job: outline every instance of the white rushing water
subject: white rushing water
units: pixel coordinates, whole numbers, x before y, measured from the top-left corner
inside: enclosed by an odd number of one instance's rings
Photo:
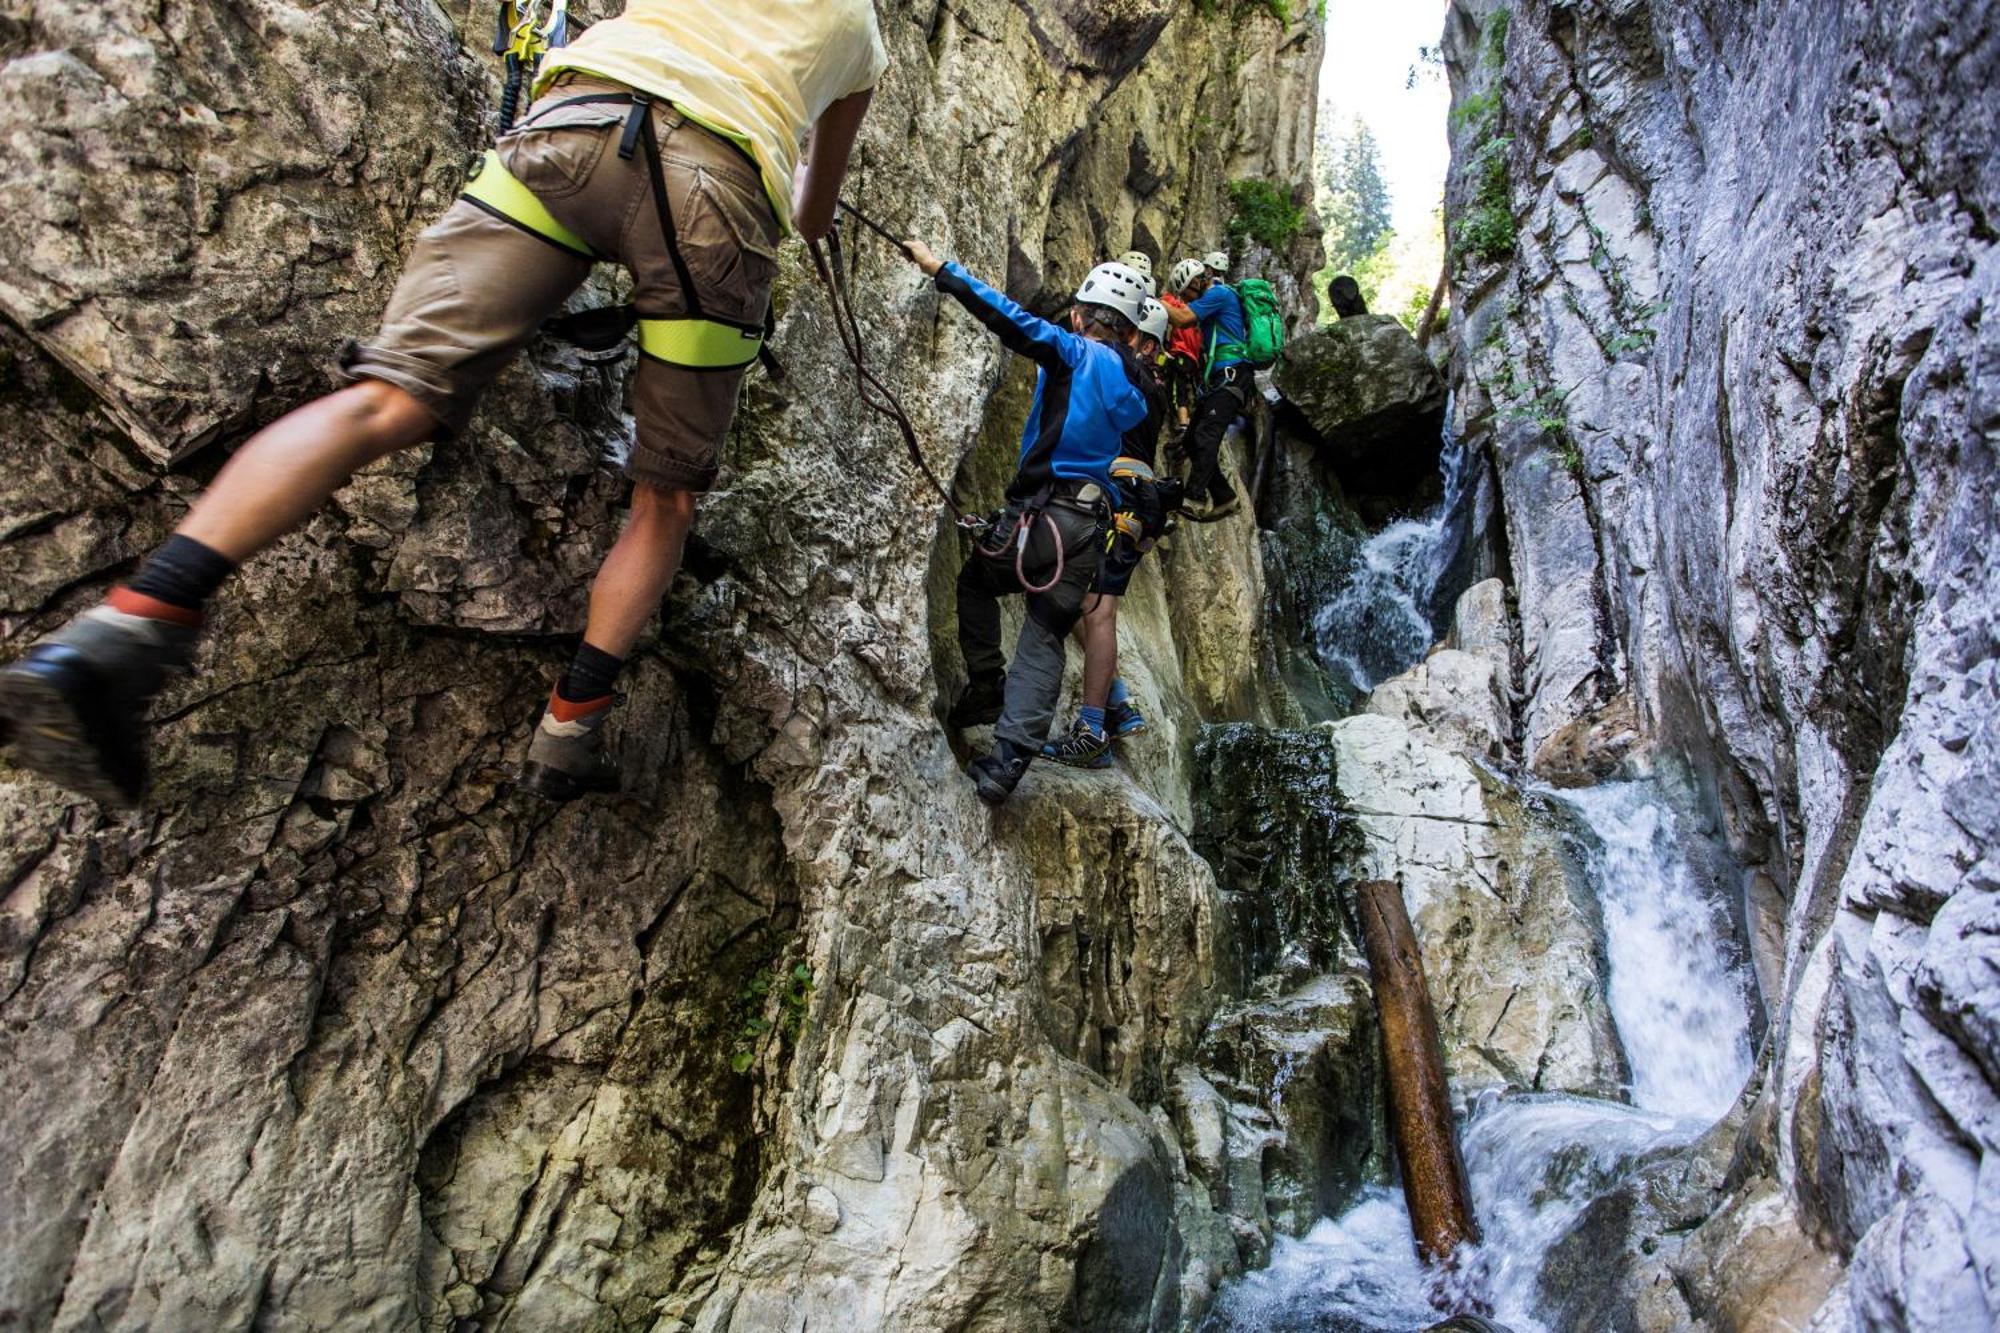
[[[1421,660],[1440,635],[1429,610],[1456,551],[1465,521],[1461,508],[1467,471],[1464,447],[1447,434],[1440,461],[1444,495],[1424,517],[1394,522],[1362,544],[1355,566],[1331,600],[1314,617],[1315,645],[1322,660],[1365,692]]]
[[[1732,950],[1722,905],[1711,900],[1680,851],[1684,843],[1674,815],[1644,783],[1617,783],[1552,794],[1576,813],[1589,830],[1583,859],[1602,911],[1610,970],[1608,1001],[1632,1069],[1632,1100],[1637,1106],[1710,1125],[1727,1111],[1750,1075],[1752,1060],[1745,975]]]
[[[1727,919],[1688,865],[1674,815],[1648,784],[1620,783],[1548,795],[1578,817],[1581,861],[1603,911],[1610,968],[1608,1001],[1632,1068],[1632,1105],[1569,1095],[1488,1095],[1472,1107],[1461,1143],[1485,1243],[1467,1265],[1498,1321],[1518,1333],[1547,1333],[1538,1311],[1538,1278],[1549,1252],[1589,1205],[1651,1151],[1692,1141],[1728,1111],[1752,1070],[1746,980],[1729,942]],[[1279,1238],[1269,1267],[1229,1287],[1220,1301],[1210,1329],[1344,1333],[1407,1333],[1441,1318],[1425,1296],[1425,1275],[1414,1257],[1409,1220],[1399,1191],[1371,1187],[1343,1217],[1323,1220],[1303,1239]]]

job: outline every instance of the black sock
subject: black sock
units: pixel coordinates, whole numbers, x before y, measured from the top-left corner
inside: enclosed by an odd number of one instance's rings
[[[577,654],[557,685],[557,694],[566,701],[581,702],[600,698],[611,693],[624,661],[585,642],[580,644]]]
[[[177,534],[170,537],[148,557],[136,575],[124,586],[133,591],[183,609],[199,611],[235,568],[234,563],[202,542]]]

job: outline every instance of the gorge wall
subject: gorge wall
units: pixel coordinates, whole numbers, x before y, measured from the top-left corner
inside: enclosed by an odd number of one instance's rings
[[[2000,1312],[1995,1140],[2000,891],[2000,562],[1993,554],[2000,396],[1995,209],[2000,203],[2000,19],[1989,4],[1731,4],[1645,0],[1454,0],[1444,44],[1454,95],[1452,329],[1456,427],[1491,459],[1502,490],[1525,676],[1519,722],[1530,769],[1567,783],[1635,765],[1677,775],[1751,869],[1739,895],[1768,1021],[1757,1079],[1717,1145],[1728,1171],[1686,1238],[1636,1221],[1628,1290],[1593,1326],[1790,1327],[1949,1330],[1992,1327]]]
[[[783,383],[754,378],[681,579],[627,677],[621,798],[557,812],[516,802],[506,786],[618,517],[622,370],[543,344],[506,375],[464,437],[371,468],[306,527],[248,566],[219,605],[195,676],[163,700],[155,796],[143,813],[102,812],[0,768],[0,1078],[0,1323],[31,1328],[1172,1328],[1269,1234],[1202,1201],[1165,1110],[1167,1074],[1244,980],[1215,876],[1186,843],[1191,735],[1202,721],[1273,715],[1256,538],[1246,517],[1184,539],[1175,598],[1156,567],[1134,589],[1131,650],[1156,715],[1142,780],[1088,788],[1040,771],[1003,815],[978,806],[937,721],[932,620],[958,551],[893,431],[861,409],[803,255],[787,249],[778,301]],[[35,0],[0,9],[0,234],[16,261],[0,281],[0,379],[9,470],[0,485],[0,629],[10,654],[92,599],[167,531],[234,441],[329,384],[340,340],[367,334],[415,232],[450,201],[491,123],[490,10],[467,0],[187,5]],[[1231,179],[1306,180],[1322,31],[1266,4],[922,2],[879,5],[893,65],[871,112],[848,193],[1033,302],[1060,296],[1097,258],[1140,243],[1167,257],[1223,243]],[[942,472],[1018,427],[1021,393],[994,344],[880,243],[848,250],[874,362],[901,392]],[[1295,295],[1318,250],[1309,233],[1286,256],[1246,255]]]

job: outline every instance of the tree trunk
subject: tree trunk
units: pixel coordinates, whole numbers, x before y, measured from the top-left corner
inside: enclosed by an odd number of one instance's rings
[[[1418,947],[1396,882],[1369,880],[1358,887],[1357,901],[1384,1043],[1392,1125],[1418,1253],[1429,1264],[1447,1263],[1462,1244],[1477,1244],[1479,1235],[1455,1135],[1437,1026]]]

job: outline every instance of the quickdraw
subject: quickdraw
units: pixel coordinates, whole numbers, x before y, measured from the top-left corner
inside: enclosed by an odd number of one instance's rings
[[[493,53],[504,58],[506,72],[499,112],[499,132],[504,134],[515,124],[524,90],[530,86],[547,51],[566,46],[569,40],[568,0],[551,0],[546,20],[540,16],[541,0],[501,0],[492,49]]]

